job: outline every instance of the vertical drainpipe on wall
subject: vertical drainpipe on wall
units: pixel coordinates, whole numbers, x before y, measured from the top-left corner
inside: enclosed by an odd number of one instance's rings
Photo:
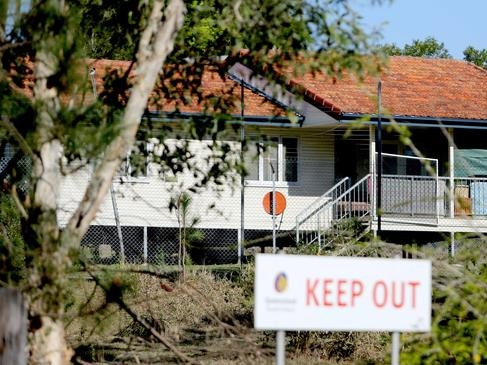
[[[241,216],[240,229],[240,233],[238,243],[238,264],[240,265],[242,262],[242,255],[245,237],[244,230],[244,218],[245,196],[245,180],[244,175],[245,174],[241,173],[241,185],[240,194],[241,210],[240,214]],[[243,149],[245,136],[244,121],[244,91],[243,80],[241,80],[241,96],[241,116],[240,139],[240,146],[241,152],[240,151],[241,164],[244,160],[244,153]]]

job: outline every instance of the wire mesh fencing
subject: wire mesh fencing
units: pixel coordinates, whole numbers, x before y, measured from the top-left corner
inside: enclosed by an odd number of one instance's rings
[[[82,240],[83,246],[95,261],[100,263],[123,262],[137,264],[176,265],[182,261],[183,249],[187,252],[185,261],[196,264],[227,264],[243,262],[255,251],[263,251],[273,245],[273,231],[276,235],[276,247],[295,245],[296,216],[307,206],[320,197],[334,182],[331,174],[327,173],[327,166],[317,168],[324,161],[306,160],[301,162],[298,170],[301,175],[299,182],[288,182],[282,173],[276,182],[265,180],[247,180],[243,185],[225,186],[216,192],[210,188],[195,192],[180,189],[182,179],[172,183],[154,177],[135,178],[121,182],[114,181],[111,194],[107,196],[93,225]],[[264,205],[264,198],[274,191],[285,197],[286,208],[274,219]],[[71,186],[65,187],[66,196],[73,196],[80,187],[75,183],[80,179],[73,179]],[[169,185],[177,183],[177,188],[170,190]],[[69,203],[65,210],[69,212]]]
[[[103,264],[125,263],[130,264],[148,264],[161,266],[168,265],[177,265],[182,259],[183,246],[186,251],[186,263],[197,264],[228,264],[237,263],[239,258],[239,236],[237,230],[227,229],[197,229],[193,228],[188,232],[178,228],[170,227],[121,226],[122,236],[117,235],[117,226],[92,225],[81,241],[84,252],[96,263]]]
[[[7,143],[2,146],[2,150],[0,150],[0,173],[2,177],[2,183],[9,185],[15,184],[17,187],[17,191],[23,194],[27,193],[29,187],[29,183],[32,170],[32,162],[30,158],[23,154],[20,150],[15,148],[8,143]]]
[[[252,252],[261,252],[272,245],[272,231],[251,229],[244,231],[245,242],[241,241],[239,230],[235,229],[192,229],[192,232],[184,232],[178,228],[169,227],[121,226],[122,236],[118,235],[116,226],[92,225],[83,238],[81,243],[84,254],[98,264],[115,264],[119,263],[134,264],[148,264],[160,266],[171,265],[177,265],[181,262],[183,245],[186,251],[186,263],[201,265],[226,264],[234,264],[248,261],[247,255]],[[292,245],[294,241],[294,231],[277,231],[277,242],[280,247]],[[184,241],[184,234],[194,238]]]

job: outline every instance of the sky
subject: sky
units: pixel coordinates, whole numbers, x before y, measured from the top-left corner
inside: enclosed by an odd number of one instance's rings
[[[470,45],[478,49],[487,49],[487,0],[391,0],[384,0],[381,5],[371,5],[372,0],[353,0],[355,10],[362,16],[365,29],[371,30],[375,28],[380,30],[384,39],[381,43],[394,43],[401,47],[407,44],[411,44],[414,39],[422,40],[431,35],[444,44],[454,58],[463,59],[463,50]]]

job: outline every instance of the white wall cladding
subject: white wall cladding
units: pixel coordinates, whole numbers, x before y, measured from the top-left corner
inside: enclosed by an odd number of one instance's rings
[[[297,137],[299,141],[299,152],[298,183],[292,186],[278,183],[276,190],[284,194],[287,200],[287,208],[282,217],[280,229],[294,229],[296,214],[303,209],[334,184],[334,135],[325,133],[323,129],[318,130],[293,128],[269,128],[259,130],[260,134]],[[168,210],[170,200],[192,183],[193,179],[191,171],[187,171],[178,178],[177,183],[164,181],[156,176],[131,178],[121,183],[117,178],[113,184],[121,226],[178,227],[176,213]],[[218,191],[210,187],[196,194],[192,194],[192,201],[190,209],[190,217],[198,217],[200,221],[198,227],[205,228],[240,229],[240,195],[239,176],[235,186],[226,185]],[[270,182],[261,187],[246,183],[245,192],[245,229],[272,229],[270,216],[265,213],[262,206],[262,197],[273,188]],[[65,225],[81,198],[89,177],[88,171],[80,171],[74,175],[64,178],[58,216],[61,225]],[[115,225],[114,214],[110,195],[108,195],[98,213],[94,225]],[[209,141],[191,141],[191,148],[200,158],[203,168],[204,164],[202,157],[208,154],[204,147]],[[235,142],[235,148],[239,148],[239,144]]]

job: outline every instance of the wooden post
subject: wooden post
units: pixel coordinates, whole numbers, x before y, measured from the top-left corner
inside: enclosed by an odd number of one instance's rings
[[[22,295],[17,290],[6,288],[0,288],[0,365],[25,365],[27,362],[26,350],[27,338],[27,313]]]

